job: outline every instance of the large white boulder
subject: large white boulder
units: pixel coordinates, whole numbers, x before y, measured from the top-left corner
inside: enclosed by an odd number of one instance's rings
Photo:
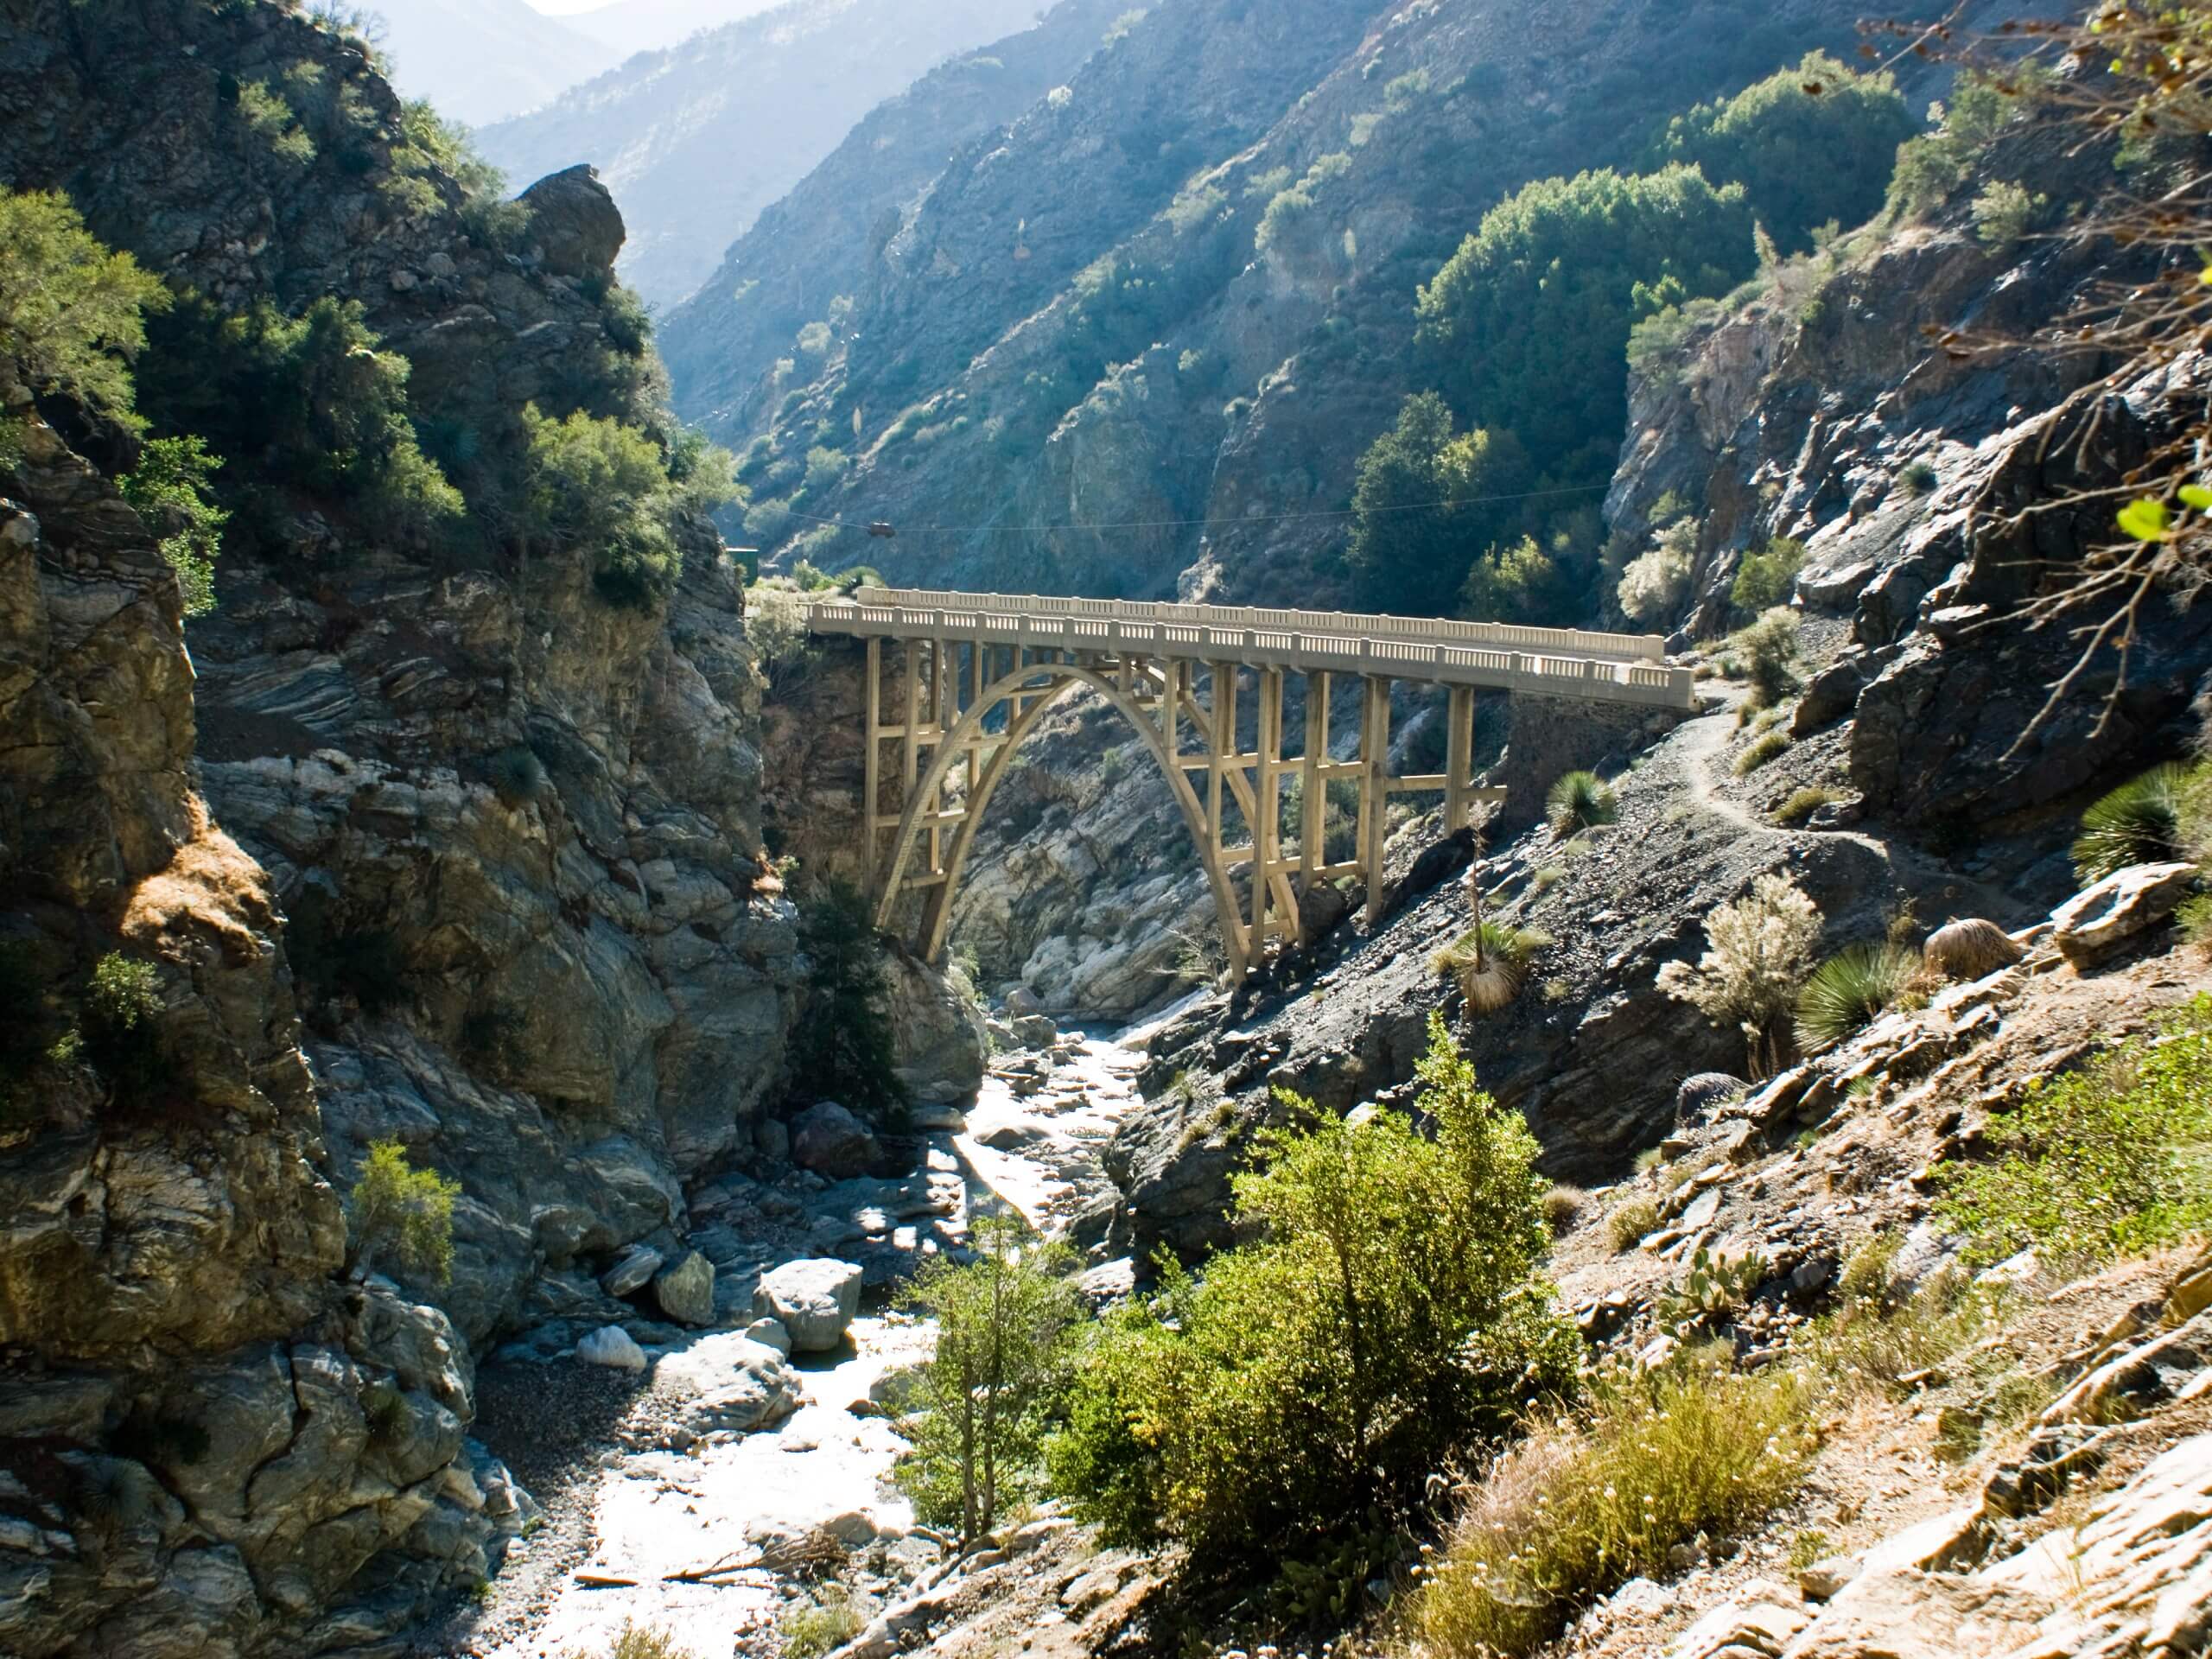
[[[832,1259],[818,1258],[788,1262],[764,1275],[754,1295],[754,1315],[778,1320],[788,1332],[793,1352],[824,1352],[838,1346],[858,1311],[863,1270],[856,1265]]]
[[[577,1343],[575,1354],[580,1362],[608,1368],[642,1372],[647,1365],[646,1355],[638,1344],[620,1326],[608,1325],[587,1335]]]

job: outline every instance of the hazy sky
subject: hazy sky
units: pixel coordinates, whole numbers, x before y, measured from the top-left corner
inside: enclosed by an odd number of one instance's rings
[[[528,0],[530,3],[541,13],[556,16],[568,15],[594,9],[602,4],[607,3],[607,0]]]

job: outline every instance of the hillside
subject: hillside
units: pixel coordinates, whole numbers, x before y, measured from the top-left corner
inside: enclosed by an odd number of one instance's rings
[[[790,0],[788,3],[692,37],[676,49],[645,52],[531,114],[482,129],[478,142],[489,160],[515,179],[532,178],[578,162],[594,164],[621,207],[632,232],[621,266],[624,277],[654,305],[674,305],[704,282],[729,244],[836,147],[868,110],[901,92],[940,60],[1029,24],[1036,10],[1032,0],[947,0],[921,7],[887,0]]]
[[[393,82],[406,98],[429,99],[443,114],[473,127],[495,122],[537,107],[609,67],[620,55],[604,41],[561,19],[543,15],[524,0],[486,0],[461,8],[437,0],[381,0],[370,11],[382,24],[382,46],[391,60]]]
[[[617,51],[623,58],[638,52],[673,47],[696,32],[739,21],[772,9],[779,0],[615,0],[569,15],[562,20],[569,29]]]

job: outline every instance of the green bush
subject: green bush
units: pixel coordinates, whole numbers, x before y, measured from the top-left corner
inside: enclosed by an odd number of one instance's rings
[[[87,232],[75,207],[59,192],[18,193],[0,188],[0,357],[8,358],[32,391],[68,395],[105,417],[132,429],[138,428],[130,362],[145,345],[144,315],[168,308],[168,296],[158,277],[142,270],[128,254],[111,252]]]
[[[1737,757],[1733,769],[1737,776],[1745,777],[1769,764],[1793,746],[1793,740],[1788,734],[1777,729],[1770,729],[1757,735]]]
[[[1736,632],[1729,642],[1751,685],[1753,709],[1764,709],[1779,703],[1796,689],[1797,683],[1792,666],[1799,653],[1799,620],[1788,608],[1777,607],[1767,610],[1758,620]]]
[[[1764,548],[1745,553],[1731,588],[1731,601],[1738,610],[1756,617],[1775,608],[1787,606],[1806,554],[1802,543],[1785,537],[1770,539]]]
[[[1935,467],[1924,459],[1916,459],[1900,470],[1897,479],[1897,485],[1909,494],[1918,496],[1932,493],[1940,483],[1940,475]]]
[[[1820,1395],[1800,1373],[1783,1368],[1747,1376],[1688,1362],[1656,1373],[1611,1369],[1599,1373],[1590,1411],[1542,1428],[1497,1459],[1455,1522],[1440,1564],[1427,1575],[1409,1615],[1412,1630],[1428,1653],[1456,1658],[1529,1653],[1556,1636],[1577,1608],[1637,1576],[1665,1576],[1673,1548],[1702,1536],[1722,1537],[1769,1515],[1798,1490],[1817,1448],[1813,1420]]]
[[[353,1266],[364,1275],[374,1272],[378,1262],[388,1255],[404,1270],[442,1285],[450,1280],[453,1252],[452,1213],[454,1202],[463,1192],[461,1183],[441,1177],[435,1169],[414,1169],[403,1146],[396,1140],[372,1143],[349,1198],[351,1255]]]
[[[1901,946],[1885,943],[1850,946],[1827,959],[1813,972],[1798,997],[1796,1027],[1800,1046],[1808,1051],[1845,1040],[1871,1023],[1897,1001],[1921,968],[1919,953]]]
[[[83,1053],[124,1103],[143,1103],[172,1082],[173,1066],[156,1026],[162,1009],[158,971],[153,964],[111,952],[95,964],[84,993],[79,1022]]]
[[[2183,824],[2185,798],[2191,785],[2194,768],[2171,762],[2148,771],[2103,796],[2085,812],[2071,853],[2078,880],[2085,887],[2122,869],[2139,864],[2183,860],[2188,856]]]
[[[1051,1448],[1054,1480],[1078,1516],[1098,1522],[1114,1542],[1166,1535],[1185,1541],[1202,1570],[1322,1555],[1362,1525],[1370,1508],[1413,1497],[1447,1455],[1509,1431],[1529,1402],[1573,1387],[1579,1345],[1539,1270],[1549,1243],[1534,1141],[1524,1123],[1481,1091],[1433,1014],[1418,1109],[1436,1124],[1433,1141],[1394,1111],[1350,1122],[1323,1117],[1290,1095],[1277,1098],[1305,1126],[1270,1129],[1259,1136],[1260,1167],[1234,1180],[1237,1231],[1256,1240],[1214,1255],[1201,1282],[1163,1262],[1161,1296],[1105,1320],[1079,1370],[1065,1430]]]
[[[824,1586],[811,1599],[800,1600],[785,1611],[778,1621],[782,1659],[818,1659],[844,1645],[859,1634],[865,1623],[842,1585],[832,1584]],[[658,1656],[639,1655],[634,1659],[658,1659]]]
[[[1066,1245],[1028,1238],[1017,1217],[978,1219],[971,1236],[972,1261],[959,1265],[943,1256],[931,1259],[899,1297],[899,1306],[935,1315],[938,1331],[931,1359],[918,1370],[910,1402],[920,1412],[903,1424],[913,1449],[898,1465],[894,1476],[925,1523],[957,1529],[963,1545],[991,1529],[1004,1510],[1037,1496],[1042,1481],[1044,1438],[1065,1394],[1072,1332],[1084,1314],[1084,1304],[1070,1277],[1077,1260]]]
[[[1672,121],[1651,158],[1656,162],[1687,162],[1700,167],[1707,179],[1741,182],[1758,218],[1784,252],[1811,248],[1815,229],[1831,219],[1858,226],[1879,209],[1892,172],[1897,148],[1916,131],[1917,124],[1888,73],[1859,75],[1827,54],[1817,51],[1726,101],[1700,105]]]
[[[667,522],[672,502],[666,462],[658,446],[639,429],[578,410],[558,420],[545,417],[532,403],[524,409],[525,506],[520,526],[529,541],[555,543],[590,558],[594,588],[610,605],[645,608],[671,590],[681,572],[681,554]]]
[[[2026,234],[2037,215],[2047,204],[2047,197],[2031,194],[2024,186],[2013,181],[1996,181],[1988,185],[1974,200],[1971,208],[1979,238],[1994,253],[2006,252]]]
[[[1527,457],[1510,434],[1485,430],[1456,433],[1450,409],[1436,393],[1408,397],[1393,430],[1376,439],[1358,463],[1352,501],[1352,528],[1346,559],[1364,606],[1391,614],[1434,614],[1468,580],[1471,549],[1494,543],[1507,520],[1491,508],[1438,505],[1515,493],[1528,486]]]
[[[221,531],[230,515],[208,499],[213,474],[224,463],[197,437],[153,439],[143,445],[137,468],[117,482],[119,493],[159,536],[159,550],[178,577],[187,618],[203,614],[214,609],[213,563],[221,548]]]
[[[1971,1240],[1970,1261],[1995,1262],[2031,1246],[2063,1263],[2100,1261],[2117,1254],[2152,1249],[2212,1226],[2212,995],[2202,995],[2161,1020],[2156,1038],[2129,1040],[2082,1071],[2034,1086],[2012,1111],[1993,1117],[1986,1140],[1993,1161],[1942,1166],[1943,1217]]]
[[[1698,520],[1685,515],[1662,529],[1654,545],[1623,569],[1615,599],[1624,615],[1637,622],[1656,626],[1670,620],[1688,596],[1694,574],[1701,526]]]
[[[1517,626],[1548,626],[1556,624],[1571,613],[1574,601],[1567,589],[1567,577],[1559,561],[1539,546],[1534,536],[1525,535],[1508,546],[1493,546],[1470,566],[1459,593],[1459,610],[1471,620]]]
[[[831,1098],[860,1108],[887,1108],[903,1103],[904,1092],[895,1077],[883,953],[866,897],[848,881],[826,880],[817,883],[801,907],[800,934],[807,961],[804,1017],[792,1034],[791,1059],[793,1090],[805,1099]]]
[[[1619,816],[1617,792],[1591,772],[1580,770],[1567,772],[1553,783],[1547,795],[1548,822],[1554,836],[1562,838],[1586,829],[1614,823]]]
[[[1939,121],[1936,130],[1907,139],[1898,149],[1886,198],[1891,211],[1908,215],[1923,215],[1938,206],[1976,173],[1977,165],[2005,126],[2021,112],[2024,101],[1980,74],[1967,73],[1957,79],[1948,106],[1933,105],[1929,114]],[[2030,78],[2015,71],[2014,79],[2024,82]]]

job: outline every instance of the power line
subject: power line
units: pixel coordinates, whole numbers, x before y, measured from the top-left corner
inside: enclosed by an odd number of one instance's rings
[[[897,526],[898,537],[933,534],[1033,533],[1052,531],[1114,531],[1221,527],[1351,518],[1360,510],[1350,508],[1212,519],[1192,518],[1081,524]],[[1403,512],[1505,503],[1600,492],[1611,486],[1604,483],[1585,486],[1367,508],[1370,512]],[[817,524],[864,532],[871,528],[870,524],[836,519],[786,509],[792,518]]]

